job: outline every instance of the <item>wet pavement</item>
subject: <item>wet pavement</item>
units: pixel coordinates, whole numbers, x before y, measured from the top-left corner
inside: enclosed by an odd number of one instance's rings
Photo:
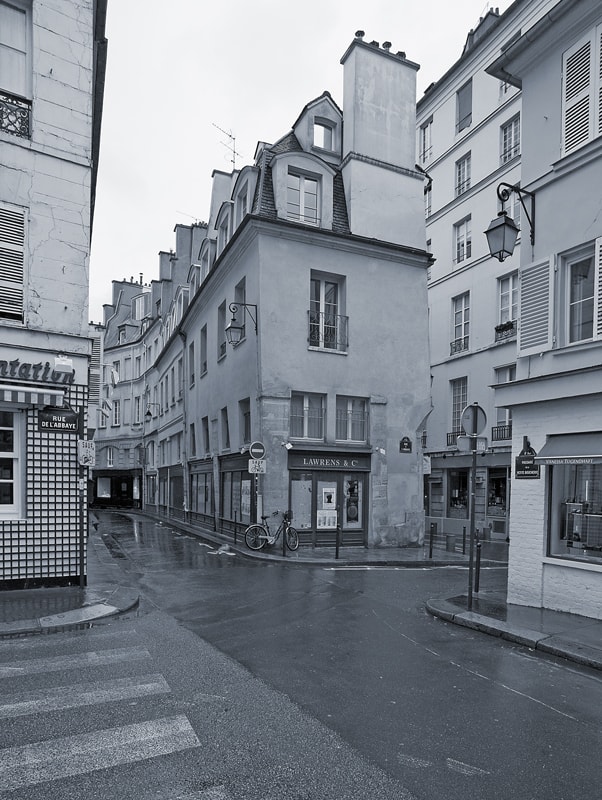
[[[97,532],[92,529],[88,542],[88,585],[84,588],[74,587],[5,591],[0,593],[0,638],[47,632],[90,624],[99,619],[124,613],[136,607],[139,600],[137,592],[128,585],[128,576],[118,565],[123,555],[110,538],[110,527],[102,521]],[[508,604],[500,593],[479,592],[473,594],[472,610],[468,612],[466,595],[429,599],[426,604],[428,612],[444,621],[470,628],[598,669],[602,669],[602,621],[570,614]],[[342,569],[366,569],[468,565],[468,555],[457,548],[451,552],[435,543],[421,547],[367,549],[360,547],[341,547],[338,556],[334,547],[304,548],[283,554],[279,545],[257,552],[250,551],[244,544],[218,534],[169,520],[164,523],[166,527],[198,536],[215,546],[216,552],[231,553],[248,558],[274,562],[283,561],[299,567],[316,565]],[[507,545],[503,542],[483,541],[481,547],[481,566],[501,566],[507,563]],[[133,512],[126,515],[136,522],[149,518]]]

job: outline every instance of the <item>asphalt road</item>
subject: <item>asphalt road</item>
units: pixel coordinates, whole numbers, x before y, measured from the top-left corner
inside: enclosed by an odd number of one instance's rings
[[[11,700],[0,707],[15,734],[2,725],[3,746],[10,752],[34,742],[68,737],[75,716],[75,737],[114,729],[139,743],[138,728],[122,732],[127,725],[169,720],[172,727],[151,739],[164,747],[145,762],[136,752],[129,763],[111,763],[102,733],[98,769],[0,791],[0,798],[90,797],[215,800],[291,798],[298,800],[375,798],[568,800],[599,797],[601,781],[602,680],[599,673],[431,617],[424,609],[425,599],[464,592],[467,578],[465,568],[403,569],[347,569],[269,564],[217,553],[216,547],[158,524],[115,516],[108,541],[129,582],[143,593],[140,614],[78,634],[63,634],[20,642],[26,660],[45,659],[36,648],[101,653],[100,637],[112,637],[108,649],[139,648],[138,653],[109,664],[93,664],[92,674],[65,671],[58,685],[56,673],[15,674],[13,654],[0,645],[0,676],[8,678]],[[83,676],[93,684],[98,669],[106,682],[127,678],[112,689],[125,697],[110,700],[103,685],[77,689],[72,710],[58,709],[55,689]],[[503,585],[503,570],[484,570],[480,581],[483,589]],[[90,712],[77,705],[91,691]],[[100,776],[112,790],[98,793]],[[170,743],[173,737],[184,743],[180,750]]]

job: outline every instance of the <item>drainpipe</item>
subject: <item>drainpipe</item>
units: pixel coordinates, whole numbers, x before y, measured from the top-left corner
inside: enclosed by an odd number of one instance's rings
[[[187,417],[186,390],[188,371],[188,359],[187,338],[185,332],[177,331],[182,341],[183,349],[182,388],[182,420],[183,436],[181,456],[182,456],[183,478],[183,488],[184,518],[185,522],[189,523],[189,473],[187,439],[188,434]]]

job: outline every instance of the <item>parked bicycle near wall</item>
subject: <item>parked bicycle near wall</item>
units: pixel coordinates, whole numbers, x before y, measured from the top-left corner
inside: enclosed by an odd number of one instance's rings
[[[297,549],[299,545],[299,538],[297,530],[289,523],[292,515],[290,511],[286,511],[275,533],[272,533],[268,521],[269,515],[261,515],[262,522],[252,524],[245,529],[245,541],[248,547],[253,550],[260,550],[266,545],[272,545],[276,543],[282,534],[285,538],[285,543],[289,550],[293,551]],[[281,513],[277,510],[270,516],[277,516]]]

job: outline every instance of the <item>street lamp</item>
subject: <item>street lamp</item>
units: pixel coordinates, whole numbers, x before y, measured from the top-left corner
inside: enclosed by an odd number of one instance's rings
[[[153,407],[160,408],[160,404],[156,403],[147,402],[147,409],[145,415],[146,419],[148,420],[152,419],[154,415],[151,409],[151,407]]]
[[[501,262],[507,257],[512,255],[518,234],[520,230],[512,218],[510,218],[502,206],[502,211],[498,213],[496,219],[492,220],[485,234],[487,238],[490,254]],[[497,194],[503,206],[513,192],[517,194],[530,226],[530,242],[534,246],[535,234],[535,198],[534,193],[525,190],[518,186],[502,182],[497,186]],[[524,197],[528,197],[530,201],[530,209],[525,205]]]
[[[225,332],[228,343],[234,346],[238,345],[244,336],[245,329],[244,320],[248,312],[255,326],[255,332],[257,335],[257,305],[244,303],[230,303],[229,309],[232,314],[232,318],[230,322],[225,328]],[[236,314],[241,306],[243,309],[243,322],[239,324],[236,318]],[[255,309],[253,314],[250,309]]]

